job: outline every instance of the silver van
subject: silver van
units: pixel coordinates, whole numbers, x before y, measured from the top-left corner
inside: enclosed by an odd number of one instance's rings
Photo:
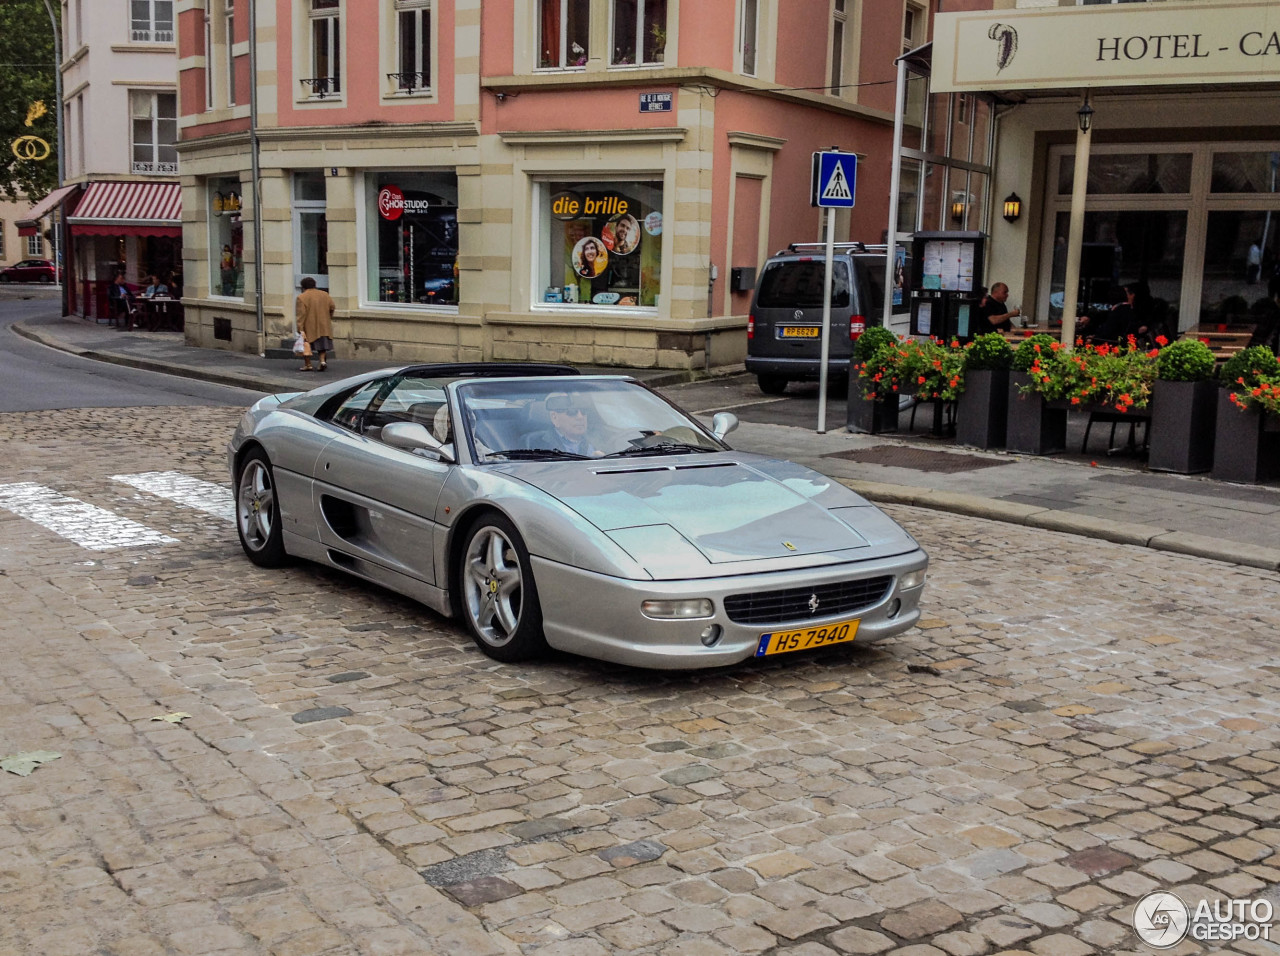
[[[761,391],[772,396],[782,394],[790,381],[819,380],[821,364],[821,332],[825,269],[825,243],[795,243],[767,260],[756,285],[748,325],[746,371],[756,374]],[[869,326],[883,324],[886,246],[868,246],[861,243],[838,243],[834,254],[828,375],[830,379],[847,378],[852,342]],[[904,294],[902,306],[895,305],[894,312],[906,314],[910,307]]]

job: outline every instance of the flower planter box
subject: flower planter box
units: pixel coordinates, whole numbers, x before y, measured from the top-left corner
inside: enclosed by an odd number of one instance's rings
[[[1064,451],[1066,447],[1067,421],[1068,412],[1065,404],[1047,403],[1038,393],[1021,391],[1031,380],[1027,373],[1014,371],[1009,374],[1007,393],[1008,412],[1006,436],[1007,450],[1027,454],[1044,455]]]
[[[898,419],[899,399],[896,393],[887,398],[875,400],[868,399],[862,393],[862,381],[856,374],[851,375],[847,419],[847,426],[850,431],[871,434],[894,432],[898,431]]]
[[[1174,382],[1157,380],[1153,384],[1148,441],[1149,450],[1148,465],[1150,470],[1189,474],[1205,472],[1213,468],[1218,394],[1221,390],[1215,382]]]
[[[1214,479],[1250,483],[1266,481],[1280,477],[1280,420],[1255,408],[1241,410],[1230,399],[1230,389],[1220,387],[1217,398],[1216,433],[1211,475]]]
[[[956,438],[958,443],[985,449],[1005,447],[1006,441],[1010,398],[1009,391],[1009,370],[973,370],[966,373],[963,390],[957,400]]]

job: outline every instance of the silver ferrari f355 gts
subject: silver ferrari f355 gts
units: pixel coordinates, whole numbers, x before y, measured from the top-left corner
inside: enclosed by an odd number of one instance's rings
[[[709,429],[649,388],[628,376],[582,375],[563,365],[420,365],[359,375],[309,391],[263,398],[245,413],[228,447],[239,537],[249,560],[268,568],[299,558],[332,566],[409,596],[445,616],[460,616],[481,650],[499,661],[525,660],[549,646],[573,653],[648,668],[697,668],[893,635],[915,624],[928,560],[916,541],[884,513],[844,486],[799,464],[732,450],[723,440],[738,419],[720,412]]]

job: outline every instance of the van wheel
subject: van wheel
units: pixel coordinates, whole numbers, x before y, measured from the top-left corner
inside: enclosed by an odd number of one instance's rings
[[[782,376],[774,375],[760,374],[758,377],[758,384],[760,389],[764,394],[771,395],[782,395],[785,391],[789,380]]]

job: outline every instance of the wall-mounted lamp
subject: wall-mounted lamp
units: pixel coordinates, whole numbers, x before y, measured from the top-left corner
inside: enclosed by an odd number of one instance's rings
[[[965,217],[966,203],[962,200],[957,200],[952,203],[951,208],[951,218],[957,223],[961,223]]]
[[[1016,193],[1012,193],[1004,200],[1003,207],[1003,218],[1010,223],[1016,222],[1020,218],[1022,201]]]
[[[1088,133],[1091,127],[1094,110],[1091,106],[1089,100],[1089,94],[1086,92],[1084,101],[1081,107],[1077,112],[1078,121],[1080,132],[1084,134]]]

